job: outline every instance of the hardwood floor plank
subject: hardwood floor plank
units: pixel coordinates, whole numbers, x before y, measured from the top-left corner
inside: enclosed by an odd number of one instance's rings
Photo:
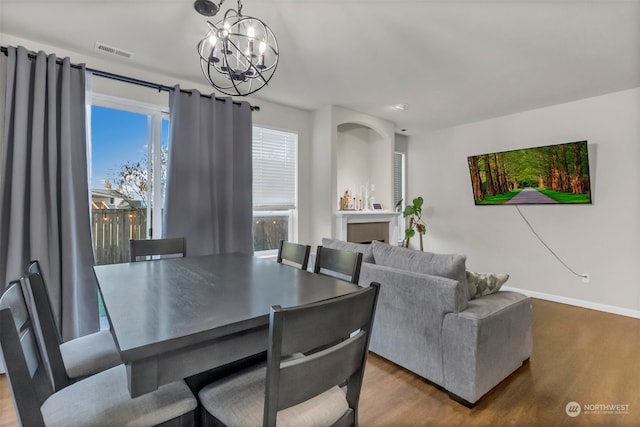
[[[7,379],[5,374],[0,374],[0,427],[14,427],[18,425],[14,409],[11,395]]]
[[[359,426],[364,427],[400,427],[441,426],[498,427],[509,426],[520,427],[607,426],[634,427],[640,425],[640,320],[552,302],[534,299],[533,347],[531,360],[483,397],[471,410],[451,400],[445,391],[404,369],[374,354],[369,355],[359,407]],[[0,427],[13,427],[17,425],[6,378],[0,374]],[[615,405],[621,405],[622,411],[607,414],[605,409],[594,406],[587,407],[601,413],[584,413],[585,405]],[[567,415],[564,408],[571,401],[579,403],[583,412],[575,418]]]

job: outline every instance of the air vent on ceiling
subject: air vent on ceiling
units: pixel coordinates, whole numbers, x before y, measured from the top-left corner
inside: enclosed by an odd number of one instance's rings
[[[95,42],[95,50],[101,52],[117,56],[123,58],[127,59],[131,59],[134,54],[130,52],[111,46],[105,44],[100,42]]]

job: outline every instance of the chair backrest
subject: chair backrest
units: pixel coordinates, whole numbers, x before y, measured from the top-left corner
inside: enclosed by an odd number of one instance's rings
[[[357,425],[357,410],[379,288],[379,284],[373,282],[370,287],[362,289],[350,294],[311,304],[290,308],[272,307],[270,313],[270,323],[264,415],[264,426],[275,426],[277,412],[303,402],[336,386],[347,385],[346,396],[349,408],[340,421],[339,425]],[[322,350],[301,358],[290,358],[297,353],[307,353],[318,348]]]
[[[58,345],[62,344],[62,338],[56,322],[49,294],[39,261],[37,259],[29,262],[25,272],[28,281],[29,276],[33,274],[38,275],[40,278],[41,289],[36,292],[39,297],[45,296],[47,299],[40,298],[36,301],[34,299],[34,304],[38,303],[37,307],[38,309],[38,313],[36,313],[36,317],[40,317],[45,316],[46,321],[50,320],[49,324],[54,326],[53,330]],[[29,294],[26,294],[27,301],[29,301]],[[40,315],[40,311],[43,311],[42,316]],[[27,284],[31,285],[30,282]]]
[[[305,270],[307,269],[310,251],[310,245],[304,245],[281,240],[278,253],[277,262],[296,267]]]
[[[37,332],[36,337],[41,350],[44,355],[44,362],[53,385],[54,391],[57,391],[69,385],[72,381],[67,374],[60,348],[62,341],[59,331],[57,327],[47,288],[38,261],[31,261],[26,269],[27,277],[22,279],[23,283],[25,296],[27,300],[31,300],[31,310],[32,322]]]
[[[317,248],[314,272],[340,278],[349,281],[354,284],[358,284],[362,260],[362,253],[329,248],[318,246]]]
[[[181,237],[182,238],[171,238],[147,240],[130,240],[130,261],[133,262],[139,261],[138,257],[145,257],[157,255],[177,255],[186,256],[186,239]]]
[[[24,285],[19,282],[12,282],[10,286],[0,298],[0,349],[4,359],[7,375],[17,415],[21,426],[43,426],[44,422],[40,410],[41,405],[53,392],[36,340],[36,335],[23,291]]]

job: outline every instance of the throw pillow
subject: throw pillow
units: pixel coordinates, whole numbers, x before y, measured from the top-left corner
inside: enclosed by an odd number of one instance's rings
[[[374,263],[374,257],[373,259],[372,249],[370,244],[362,244],[327,238],[322,238],[322,246],[328,248],[335,249],[344,250],[352,252],[359,252],[363,254],[362,262]]]
[[[482,273],[473,272],[466,270],[466,278],[469,290],[470,299],[472,299],[491,294],[497,292],[504,283],[508,280],[509,276],[508,274]]]
[[[380,242],[374,241],[371,245],[375,263],[385,266],[420,273],[434,275],[451,279],[456,280],[462,284],[466,282],[465,269],[466,256],[457,254],[439,254],[419,251],[412,249],[395,246]]]

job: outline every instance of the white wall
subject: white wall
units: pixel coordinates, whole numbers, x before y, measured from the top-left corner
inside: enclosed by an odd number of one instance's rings
[[[338,126],[337,161],[337,195],[342,196],[347,189],[353,197],[358,196],[363,197],[363,204],[368,190],[369,196],[382,203],[385,210],[390,208],[386,203],[390,198],[389,177],[380,172],[388,169],[389,142],[371,128],[349,123]]]
[[[334,224],[334,214],[338,209],[339,199],[344,193],[345,188],[338,188],[338,146],[340,142],[339,127],[343,130],[348,129],[353,125],[362,126],[369,129],[368,135],[365,139],[375,147],[376,154],[371,157],[379,166],[374,174],[368,175],[376,185],[376,190],[389,200],[375,199],[382,202],[385,207],[391,205],[392,196],[391,191],[393,180],[393,156],[394,126],[391,122],[337,106],[325,106],[313,112],[311,163],[310,174],[312,195],[311,204],[312,226],[311,239],[306,242],[313,246],[320,244],[323,237],[331,237],[336,235]],[[351,186],[357,182],[345,184]]]
[[[369,129],[367,137],[368,145],[368,155],[370,162],[369,184],[374,184],[376,189],[372,194],[376,201],[382,203],[385,209],[392,207],[393,199],[393,174],[394,126],[392,122],[341,107],[333,106],[332,111],[333,126],[337,129],[342,125],[359,125]],[[339,130],[333,141],[332,163],[336,166],[338,153],[337,146],[340,142]],[[335,186],[333,198],[337,207],[339,197],[343,195],[344,189]],[[333,172],[339,175],[339,170]]]
[[[640,259],[640,191],[640,88],[629,90],[446,129],[409,138],[408,157],[409,200],[421,194],[425,199],[427,230],[425,250],[437,252],[454,252],[467,254],[467,267],[471,270],[487,272],[508,272],[511,277],[505,286],[528,290],[533,295],[634,316],[640,316],[640,287],[635,269]],[[540,236],[562,260],[578,273],[588,273],[591,277],[590,283],[585,284],[568,270],[537,240],[513,206],[474,206],[466,156],[497,151],[575,141],[588,140],[594,205],[572,206],[527,205],[519,207]]]
[[[315,111],[313,115],[312,146],[312,155],[311,166],[308,170],[310,175],[312,196],[311,203],[311,224],[313,224],[309,240],[305,241],[313,248],[321,243],[322,237],[332,236],[332,214],[338,207],[338,199],[334,196],[335,188],[337,184],[337,167],[332,161],[333,142],[337,137],[337,127],[333,125],[333,109],[330,105]]]
[[[342,195],[348,189],[353,197],[360,193],[360,186],[368,184],[370,180],[372,150],[370,140],[371,129],[362,126],[350,124],[343,124],[338,127],[337,162],[337,189],[338,195]]]

